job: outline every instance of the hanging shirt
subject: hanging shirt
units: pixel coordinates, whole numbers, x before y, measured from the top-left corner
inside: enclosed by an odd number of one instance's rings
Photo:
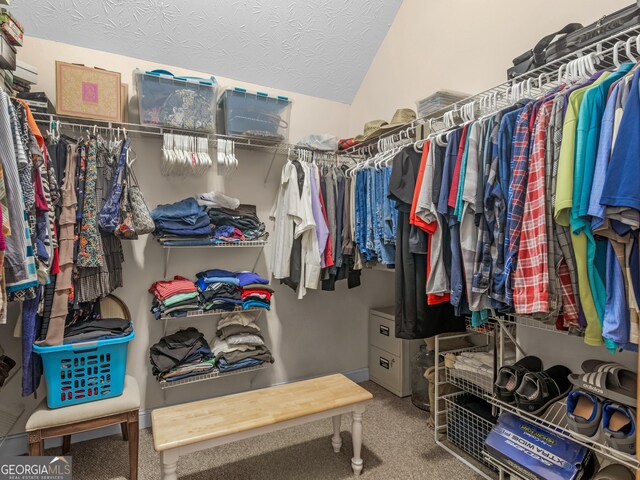
[[[517,269],[517,264],[524,207],[527,186],[529,155],[531,136],[531,121],[534,103],[529,102],[521,111],[517,118],[515,132],[513,139],[513,152],[510,173],[511,177],[507,205],[507,223],[505,233],[505,252],[506,301],[507,305],[513,305],[511,278],[512,273]]]
[[[549,283],[548,270],[547,238],[545,188],[545,168],[547,129],[550,119],[552,102],[545,102],[541,107],[538,113],[533,134],[533,146],[527,172],[527,183],[518,256],[518,266],[513,275],[514,284],[513,295],[513,302],[516,313],[523,314],[544,313],[548,312],[548,287]],[[514,170],[514,182],[516,178],[517,166]]]
[[[310,181],[311,173],[309,164],[303,161],[303,167],[305,170],[305,179],[303,189],[298,202],[296,203],[294,213],[294,238],[302,237],[302,258],[301,279],[298,291],[298,299],[302,299],[306,294],[307,289],[317,289],[319,284],[320,276],[320,257],[312,206]]]
[[[571,211],[573,196],[575,148],[575,142],[577,127],[577,119],[580,107],[585,94],[589,87],[575,89],[569,96],[563,129],[563,134],[559,162],[556,192],[555,218],[557,223],[564,226],[570,226]],[[592,345],[602,345],[602,333],[601,320],[598,315],[589,281],[587,267],[587,241],[585,235],[571,235],[571,243],[575,254],[578,277],[578,287],[581,306],[585,316],[587,325],[585,332],[585,343]],[[607,71],[594,82],[594,87],[609,76]]]
[[[584,234],[587,240],[586,259],[587,273],[590,287],[599,319],[603,322],[605,313],[606,293],[605,281],[606,279],[607,241],[602,239],[597,240],[593,235],[590,228],[591,220],[587,217],[598,148],[598,143],[607,94],[612,84],[625,75],[631,68],[632,64],[625,64],[585,93],[579,112],[576,140],[574,175],[574,186],[571,214],[571,227],[574,235]],[[616,345],[605,337],[605,342],[610,351],[616,351]]]
[[[556,202],[556,195],[558,168],[561,150],[564,122],[564,98],[561,94],[554,99],[549,127],[547,148],[549,169],[549,178],[547,184],[550,200],[549,222],[553,227],[554,235],[558,253],[554,263],[558,269],[558,277],[562,306],[561,315],[556,322],[556,327],[567,329],[571,326],[583,328],[587,325],[579,307],[579,296],[577,270],[574,253],[571,244],[571,234],[568,227],[559,224],[554,221],[554,213]]]
[[[294,215],[297,210],[300,194],[298,187],[296,169],[292,162],[287,162],[282,171],[280,185],[277,197],[270,213],[270,217],[274,222],[274,239],[272,251],[271,268],[274,278],[279,279],[283,279],[289,277],[290,273],[290,257],[293,243],[294,227]]]

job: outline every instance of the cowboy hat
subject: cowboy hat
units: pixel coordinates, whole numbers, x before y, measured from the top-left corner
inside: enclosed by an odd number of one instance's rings
[[[397,110],[396,111],[391,120],[391,122],[381,127],[382,130],[386,130],[396,128],[410,122],[415,121],[417,117],[415,111],[409,108],[402,108]]]
[[[374,137],[378,135],[382,132],[382,128],[388,123],[383,120],[374,120],[365,123],[364,130],[364,134],[354,137],[354,142],[362,142]]]

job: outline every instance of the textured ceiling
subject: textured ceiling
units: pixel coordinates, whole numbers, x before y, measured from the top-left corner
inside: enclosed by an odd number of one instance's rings
[[[13,0],[10,10],[24,26],[27,34],[39,37],[200,71],[279,89],[288,90],[347,103],[351,103],[400,5],[401,0],[85,0]]]

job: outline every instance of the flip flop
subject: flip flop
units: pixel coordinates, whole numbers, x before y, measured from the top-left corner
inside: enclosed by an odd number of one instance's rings
[[[515,403],[515,393],[520,386],[523,378],[527,373],[534,372],[538,372],[542,371],[542,362],[540,358],[533,356],[527,356],[512,365],[501,367],[497,375],[497,379],[494,385],[494,394],[497,399],[507,403]]]
[[[591,392],[612,401],[635,407],[637,402],[637,374],[616,363],[593,360],[587,360],[581,365],[586,374],[571,374],[570,379],[571,383],[577,388]]]
[[[624,405],[612,402],[605,402],[603,409],[603,427],[605,435],[605,443],[621,452],[635,456],[636,448],[636,414],[635,410]]]
[[[567,423],[570,429],[578,433],[587,437],[592,437],[597,434],[602,418],[602,406],[601,402],[595,395],[579,390],[575,390],[569,393],[567,400]]]
[[[626,467],[620,464],[611,464],[598,472],[593,478],[593,480],[635,480],[635,475]]]
[[[534,372],[526,374],[523,379],[521,385],[515,393],[516,403],[519,408],[531,414],[536,415],[543,413],[552,403],[566,396],[571,390],[571,384],[568,378],[572,371],[565,366],[561,365],[555,365],[542,372]]]

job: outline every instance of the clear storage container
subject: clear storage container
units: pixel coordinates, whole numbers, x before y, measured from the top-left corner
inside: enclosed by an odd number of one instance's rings
[[[236,135],[253,137],[268,141],[279,142],[288,142],[291,106],[292,102],[285,96],[271,96],[263,92],[252,93],[240,88],[226,89],[222,94],[220,102],[221,115],[224,123],[225,135]]]
[[[141,124],[164,127],[215,133],[218,86],[214,77],[207,79],[192,77],[177,77],[165,70],[143,71],[137,68],[134,72],[134,81],[138,98]]]

